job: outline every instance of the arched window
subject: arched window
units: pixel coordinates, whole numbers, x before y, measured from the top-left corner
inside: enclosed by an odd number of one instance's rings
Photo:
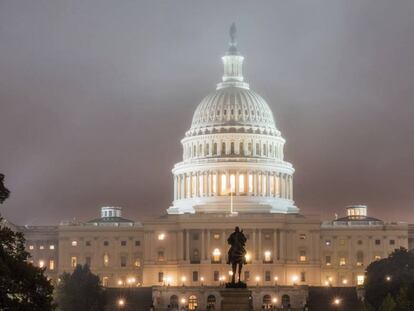
[[[286,308],[290,306],[290,296],[286,294],[285,293],[282,297],[282,307],[285,308]]]
[[[213,150],[212,154],[215,155],[217,155],[217,143],[214,143],[213,146]]]
[[[226,146],[225,142],[222,142],[221,155],[225,155],[226,153]]]
[[[236,189],[235,182],[235,176],[236,175],[232,174],[230,176],[230,192],[234,193]]]
[[[205,156],[208,156],[210,154],[210,150],[208,142],[206,145],[205,152]]]
[[[267,146],[265,143],[263,146],[263,152],[264,156],[267,156]]]
[[[244,146],[243,142],[240,142],[239,149],[239,154],[243,156],[244,156]]]
[[[248,144],[247,155],[252,155],[252,143],[249,142]]]
[[[221,177],[221,195],[225,195],[227,191],[227,178],[226,174],[222,174]]]
[[[199,251],[198,249],[194,249],[192,255],[192,259],[193,261],[197,261],[200,260]]]
[[[362,251],[358,251],[357,254],[357,266],[362,266],[364,261],[364,255]]]
[[[193,148],[193,157],[196,157],[196,145],[194,145]]]
[[[176,295],[172,295],[170,298],[170,305],[172,309],[177,309],[177,311],[179,307],[179,303],[178,296]]]
[[[262,301],[264,309],[268,310],[272,308],[271,300],[271,296],[267,294],[263,296],[263,300]]]
[[[231,142],[230,149],[230,154],[233,155],[235,154],[235,149],[234,142]]]
[[[239,191],[240,193],[244,193],[245,191],[244,192],[245,187],[245,183],[244,180],[245,182],[244,176],[245,175],[241,174],[239,176]]]
[[[108,254],[104,254],[103,259],[103,264],[106,268],[109,264],[109,256]]]
[[[256,143],[256,155],[260,155],[260,144],[258,143]]]
[[[216,298],[214,295],[209,295],[207,298],[207,310],[215,310]]]
[[[202,143],[201,145],[200,143],[199,148],[198,156],[202,156]]]
[[[191,295],[188,300],[188,309],[191,310],[196,310],[198,305],[197,298],[195,295]]]
[[[212,258],[214,263],[219,263],[221,260],[221,253],[219,249],[217,248],[216,247],[213,251],[212,256],[213,254]]]

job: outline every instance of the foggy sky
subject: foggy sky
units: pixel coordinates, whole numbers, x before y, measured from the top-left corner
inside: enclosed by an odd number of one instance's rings
[[[332,219],[335,213],[344,215],[344,206],[355,203],[367,204],[370,215],[388,220],[414,221],[414,141],[414,1],[365,0],[345,1],[219,1],[57,0],[41,1],[0,0],[0,172],[4,173],[12,196],[0,208],[3,215],[17,224],[51,224],[75,218],[82,221],[97,217],[101,205],[123,206],[125,217],[137,220],[160,215],[170,206],[173,196],[172,166],[183,156],[180,142],[190,125],[193,112],[201,99],[215,88],[222,75],[221,57],[227,48],[229,26],[234,20],[237,24],[239,49],[245,57],[244,75],[251,88],[263,96],[273,111],[277,126],[286,140],[285,158],[295,166],[294,199],[303,214],[320,214],[323,219]]]

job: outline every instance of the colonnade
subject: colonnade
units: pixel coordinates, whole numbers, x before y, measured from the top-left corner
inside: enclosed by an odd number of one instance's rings
[[[266,140],[262,139],[227,139],[221,140],[211,139],[202,142],[197,141],[183,143],[183,156],[184,160],[195,158],[214,156],[224,156],[228,155],[251,156],[267,157],[272,158],[283,159],[283,144],[278,141],[277,142],[273,139]]]
[[[223,196],[232,194],[238,196],[253,196],[276,197],[291,199],[293,198],[292,176],[288,174],[284,173],[261,171],[225,171],[216,170],[212,171],[203,171],[174,175],[174,200],[178,200],[196,197]]]

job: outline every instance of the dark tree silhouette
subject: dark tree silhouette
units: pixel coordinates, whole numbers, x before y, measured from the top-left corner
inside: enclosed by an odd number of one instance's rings
[[[65,311],[99,311],[104,310],[105,301],[104,296],[104,292],[98,276],[92,273],[87,265],[82,266],[78,265],[75,269],[72,274],[64,273],[60,278],[61,280],[57,288],[56,299],[60,310]]]
[[[4,175],[0,173],[0,204],[2,204],[9,196],[10,192],[4,185]]]
[[[406,310],[409,308],[408,310],[414,310],[414,252],[402,248],[396,250],[387,258],[373,262],[367,268],[367,272],[365,284],[365,301],[378,310],[382,305],[387,298],[386,306],[391,305],[391,298],[397,303],[396,310]],[[391,296],[386,298],[389,294]]]
[[[15,232],[9,228],[0,216],[0,309],[6,311],[48,311],[54,309],[53,300],[53,287],[44,274],[44,270],[34,266],[26,261],[30,255],[25,250],[25,240],[21,232]],[[9,192],[3,185],[4,175],[0,174],[0,204],[9,197]]]

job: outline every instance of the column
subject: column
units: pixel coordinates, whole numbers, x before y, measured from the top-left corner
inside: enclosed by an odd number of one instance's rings
[[[203,175],[203,196],[207,196],[208,194],[208,172],[204,172]]]
[[[254,172],[252,173],[253,179],[253,195],[256,196],[257,194],[257,176],[256,172]]]
[[[253,247],[252,254],[252,261],[256,260],[257,258],[256,240],[256,229],[253,229],[252,234],[252,243],[253,241],[252,245]]]
[[[205,259],[205,231],[203,228],[201,231],[201,254],[200,259],[203,260]]]
[[[262,230],[260,229],[258,229],[258,260],[262,261],[262,252],[263,254],[262,245]]]
[[[211,256],[210,241],[210,231],[211,230],[207,229],[206,250],[206,258],[204,258],[210,261],[211,260]]]
[[[185,247],[185,260],[189,261],[188,260],[190,259],[189,254],[190,247],[189,244],[190,244],[189,242],[190,240],[189,231],[190,230],[186,229],[185,234],[185,242],[186,240]]]
[[[192,176],[195,178],[195,196],[198,197],[200,196],[200,192],[199,189],[200,191],[199,180],[199,172],[196,172],[195,175]]]
[[[178,177],[176,176],[174,176],[174,201],[177,200],[177,187]]]
[[[267,191],[267,196],[271,196],[270,186],[271,184],[270,180],[272,175],[268,172],[267,173],[267,188],[266,193]]]
[[[273,231],[273,251],[272,258],[273,256],[273,260],[275,263],[277,259],[278,261],[279,256],[277,246],[278,246],[277,239],[278,238],[277,234],[277,230],[275,228]]]
[[[226,232],[227,231],[223,230],[221,235],[222,239],[221,256],[221,263],[226,263],[227,259],[227,250],[226,252],[227,247],[226,242],[227,238],[226,236]]]
[[[184,255],[184,251],[183,244],[184,246],[183,235],[183,230],[182,232],[181,230],[177,232],[177,243],[178,247],[177,252],[177,258],[179,261],[183,260]]]
[[[238,170],[235,175],[235,191],[236,195],[239,195],[239,179],[240,177],[239,178],[240,175]]]

